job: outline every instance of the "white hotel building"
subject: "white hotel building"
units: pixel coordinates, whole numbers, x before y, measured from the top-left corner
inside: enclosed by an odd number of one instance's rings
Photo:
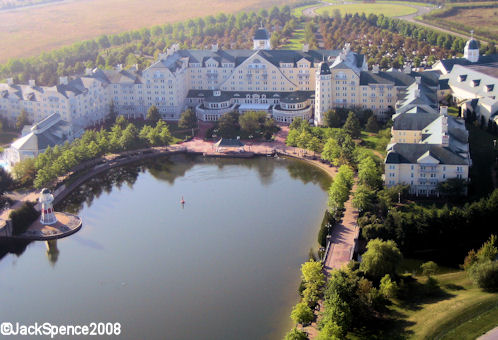
[[[359,107],[372,110],[379,119],[388,119],[401,92],[415,82],[415,76],[421,76],[428,86],[437,86],[437,80],[429,72],[417,73],[408,68],[402,71],[380,72],[377,66],[369,72],[364,56],[350,51],[348,43],[343,50],[309,50],[305,47],[301,50],[271,50],[268,30],[261,28],[254,34],[254,50],[221,50],[215,46],[210,50],[180,50],[177,45],[170,48],[149,67],[141,72],[134,67],[125,71],[119,66],[114,70],[87,70],[84,75],[75,78],[61,77],[59,85],[50,87],[38,86],[31,80],[28,85],[13,84],[12,79],[0,86],[0,115],[13,124],[22,109],[26,110],[31,121],[36,122],[56,113],[73,126],[75,132],[102,121],[108,113],[112,101],[118,113],[130,117],[144,117],[149,107],[155,104],[165,120],[177,120],[183,110],[188,107],[194,108],[200,120],[214,121],[227,112],[236,109],[242,112],[249,110],[260,110],[268,112],[277,122],[290,123],[295,118],[314,119],[315,124],[323,124],[323,114],[333,107]]]

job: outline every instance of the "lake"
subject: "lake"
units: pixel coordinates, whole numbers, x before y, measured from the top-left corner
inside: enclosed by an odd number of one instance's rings
[[[78,233],[50,244],[39,242],[16,246],[10,254],[4,249],[0,264],[0,320],[25,323],[48,322],[55,324],[88,324],[92,322],[121,322],[123,339],[280,339],[293,326],[289,317],[292,307],[298,300],[297,290],[300,279],[300,265],[307,260],[310,248],[317,249],[317,232],[326,207],[327,189],[331,181],[324,172],[301,161],[285,159],[259,158],[247,160],[205,158],[190,156],[174,156],[111,170],[87,183],[74,192],[56,209],[78,213],[83,220],[83,227]],[[182,197],[187,201],[183,207],[180,203]]]

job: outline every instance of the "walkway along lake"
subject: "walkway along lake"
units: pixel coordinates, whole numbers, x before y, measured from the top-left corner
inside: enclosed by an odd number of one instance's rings
[[[101,322],[121,322],[124,339],[280,339],[292,325],[288,315],[296,302],[301,264],[306,261],[310,247],[317,247],[316,237],[326,204],[329,177],[322,171],[302,161],[261,157],[247,160],[206,158],[186,155],[177,155],[113,169],[81,186],[68,196],[55,210],[77,213],[86,223],[77,234],[48,244],[37,242],[19,246],[15,254],[5,254],[0,261],[0,287],[4,293],[0,298],[0,320],[29,323],[47,321],[57,324]],[[179,202],[182,196],[187,200],[183,208]]]

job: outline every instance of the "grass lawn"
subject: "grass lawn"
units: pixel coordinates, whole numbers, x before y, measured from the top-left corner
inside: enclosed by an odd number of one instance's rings
[[[439,283],[439,289],[434,290],[432,294],[427,294],[426,277],[415,276],[413,281],[405,281],[405,287],[400,299],[396,299],[390,307],[392,319],[381,334],[370,335],[366,336],[371,339],[474,339],[483,334],[497,325],[498,305],[498,294],[485,292],[474,286],[463,271],[434,275]],[[365,338],[361,336],[357,338]]]
[[[378,15],[383,14],[390,17],[393,16],[399,16],[411,14],[416,13],[417,9],[408,6],[397,4],[381,4],[364,3],[360,4],[356,4],[336,5],[323,7],[316,10],[317,13],[322,14],[326,12],[331,16],[335,9],[340,9],[341,15],[358,13],[360,14],[364,12],[367,16],[372,13]]]
[[[362,142],[361,146],[373,151],[373,153],[383,160],[386,154],[386,147],[390,139],[384,136],[379,133],[374,133],[363,131],[361,133],[361,137]]]
[[[475,30],[476,37],[482,37],[486,40],[493,39],[498,39],[498,4],[495,2],[473,2],[469,3],[462,3],[446,4],[444,8],[436,10],[423,17],[423,20],[445,28],[447,28],[462,33],[467,34],[471,29]]]
[[[492,173],[491,173],[494,161],[493,152],[493,140],[498,139],[498,137],[493,135],[482,129],[473,125],[467,126],[469,133],[469,144],[472,162],[473,164],[470,170],[470,178],[469,195],[473,198],[479,198],[490,193],[493,189]]]
[[[304,31],[303,24],[299,24],[298,28],[293,32],[292,37],[292,38],[287,41],[287,43],[282,46],[281,49],[301,50],[303,46],[304,38]]]
[[[4,131],[0,132],[0,145],[3,145],[11,143],[14,139],[18,138],[19,134],[15,132],[7,131]]]

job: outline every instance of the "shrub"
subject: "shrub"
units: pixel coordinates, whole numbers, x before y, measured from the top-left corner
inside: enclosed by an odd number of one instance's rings
[[[498,261],[487,261],[485,262],[480,262],[476,263],[469,268],[468,273],[471,279],[478,287],[488,291],[498,291]]]
[[[19,209],[15,210],[10,213],[9,217],[12,221],[13,233],[15,236],[21,234],[26,231],[29,226],[40,216],[39,212],[34,208],[34,204],[30,202],[25,202]]]
[[[297,328],[293,328],[295,329],[290,330],[285,336],[284,340],[308,340],[308,338],[307,334],[303,331],[297,329]]]
[[[424,276],[430,277],[432,275],[436,274],[438,270],[438,266],[435,262],[431,261],[430,261],[423,263],[420,267]]]
[[[313,321],[314,317],[314,313],[308,305],[308,304],[304,302],[299,302],[293,309],[291,313],[291,318],[295,323],[299,323],[304,325],[309,324]]]

